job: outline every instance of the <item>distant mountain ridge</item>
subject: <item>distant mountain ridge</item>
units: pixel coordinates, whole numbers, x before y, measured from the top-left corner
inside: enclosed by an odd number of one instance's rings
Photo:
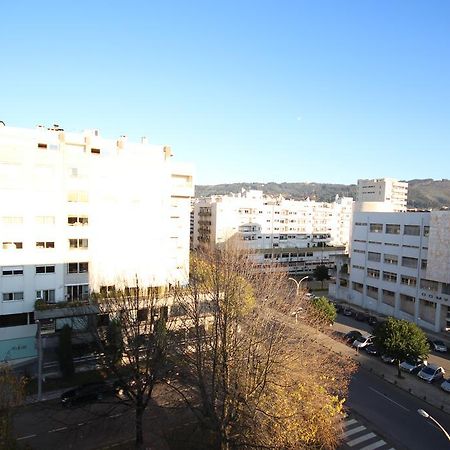
[[[263,183],[252,182],[250,183],[240,183],[209,185],[198,185],[194,188],[196,197],[205,197],[213,195],[225,195],[231,193],[238,193],[245,189],[247,190],[252,189],[263,190],[265,194],[278,195],[282,195],[286,198],[290,198],[298,200],[308,198],[320,201],[324,201],[328,202],[333,201],[336,195],[345,196],[356,197],[356,185],[354,184],[307,183],[302,182],[296,183],[273,183],[275,182]],[[445,207],[450,207],[450,180],[446,179],[439,180],[427,179],[415,179],[409,181],[408,200],[408,207],[422,209],[439,209]]]

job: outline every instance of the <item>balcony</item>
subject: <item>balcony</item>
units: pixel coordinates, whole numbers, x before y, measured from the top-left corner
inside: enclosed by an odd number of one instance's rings
[[[48,303],[43,300],[39,299],[35,301],[35,319],[41,320],[42,319],[52,319],[77,316],[94,315],[99,313],[99,309],[97,305],[92,304],[87,300],[66,301],[62,302]]]

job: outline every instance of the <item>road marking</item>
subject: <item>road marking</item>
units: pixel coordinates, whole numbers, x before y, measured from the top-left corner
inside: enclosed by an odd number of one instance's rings
[[[366,429],[366,427],[362,425],[361,425],[357,427],[347,431],[344,433],[344,437],[348,437],[352,435],[357,433]]]
[[[387,443],[383,440],[380,440],[378,441],[360,449],[361,450],[374,450],[382,446]]]
[[[392,403],[405,410],[405,411],[411,411],[402,405],[396,402],[384,394],[375,389],[371,387],[369,387],[369,389],[381,396],[383,397]]]
[[[62,427],[47,431],[49,432],[47,433],[52,433],[62,431],[62,430],[66,430],[67,429],[67,425],[66,427]]]
[[[346,442],[347,445],[351,447],[365,441],[370,439],[376,436],[375,433],[371,432],[362,436],[352,440],[348,442]]]
[[[84,426],[86,424],[84,423],[79,423],[76,425],[80,426]]]
[[[357,423],[357,420],[353,419],[349,419],[345,421],[345,425],[346,427],[355,423]]]
[[[114,418],[119,417],[123,415],[122,413],[118,413],[116,414],[110,415],[107,417],[111,418]]]
[[[17,438],[16,440],[20,441],[21,440],[32,438],[38,436],[35,434],[31,434],[33,435],[29,435]]]

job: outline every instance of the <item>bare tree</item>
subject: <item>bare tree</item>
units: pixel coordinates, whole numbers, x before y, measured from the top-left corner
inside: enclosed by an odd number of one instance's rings
[[[210,253],[194,255],[191,260],[190,284],[174,291],[175,304],[179,310],[178,328],[185,330],[186,340],[177,349],[180,362],[192,372],[199,405],[191,405],[197,414],[204,430],[203,435],[207,448],[225,449],[238,448],[301,448],[312,446],[335,448],[340,440],[343,396],[346,392],[349,374],[348,361],[320,345],[316,337],[321,318],[310,314],[305,296],[293,294],[285,273],[275,271],[263,273],[252,264],[248,254],[234,247]],[[295,323],[290,313],[304,307],[308,318],[306,323]]]
[[[135,285],[118,288],[111,287],[93,295],[93,305],[99,309],[98,322],[92,328],[95,340],[103,356],[103,362],[110,375],[116,379],[116,385],[126,400],[135,409],[135,442],[136,448],[142,448],[144,440],[143,435],[143,415],[151,399],[154,387],[164,376],[167,369],[167,308],[161,294],[161,290],[157,288],[141,288],[137,279]]]

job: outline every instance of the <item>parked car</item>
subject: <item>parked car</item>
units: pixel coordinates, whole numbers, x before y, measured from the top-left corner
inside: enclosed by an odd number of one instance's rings
[[[362,334],[360,331],[356,330],[352,330],[345,334],[343,338],[347,344],[351,344],[358,338],[362,336]]]
[[[378,356],[379,355],[379,351],[378,347],[374,344],[370,344],[365,347],[364,348],[367,353],[374,356]]]
[[[343,310],[343,315],[347,316],[351,317],[354,313],[353,309],[349,308],[350,307],[345,307]]]
[[[381,357],[382,361],[388,364],[394,364],[395,360],[395,358],[390,355],[386,354],[382,354]]]
[[[375,316],[369,315],[367,319],[368,324],[372,326],[376,326],[378,324],[378,320]]]
[[[447,392],[450,392],[450,378],[446,379],[444,379],[440,386],[441,388],[442,389]]]
[[[368,315],[366,313],[357,311],[355,314],[355,316],[354,316],[357,321],[366,321],[368,317]]]
[[[442,379],[445,373],[444,369],[435,365],[430,364],[430,365],[425,366],[419,371],[417,375],[422,379],[430,383],[438,380]]]
[[[355,340],[352,345],[356,348],[359,349],[363,348],[373,343],[373,341],[374,337],[371,335],[362,335],[362,336],[356,339]]]
[[[423,367],[427,365],[427,360],[423,360],[419,358],[417,359],[411,358],[407,358],[406,360],[400,363],[400,369],[409,373],[417,374]]]
[[[113,395],[115,394],[116,390],[114,386],[104,381],[94,382],[84,384],[77,387],[69,390],[65,392],[61,395],[61,401],[64,406],[70,406],[81,403],[90,402],[101,400],[104,396]]]
[[[439,340],[430,340],[428,341],[431,349],[435,351],[444,353],[447,352],[447,347],[445,343],[443,341]]]

